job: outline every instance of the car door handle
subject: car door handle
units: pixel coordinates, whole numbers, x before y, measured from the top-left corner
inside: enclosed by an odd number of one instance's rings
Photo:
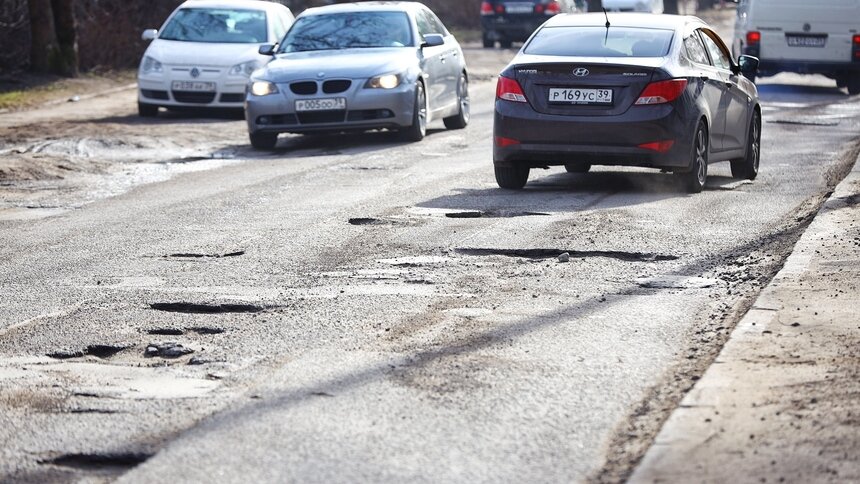
[[[727,88],[731,89],[734,85],[734,83],[730,81],[725,81],[725,84]]]

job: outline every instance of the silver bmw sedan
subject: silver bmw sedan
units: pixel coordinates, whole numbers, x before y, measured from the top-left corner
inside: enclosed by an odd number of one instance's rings
[[[355,4],[342,4],[309,9],[302,13],[279,45],[269,45],[259,48],[261,53],[275,56],[273,60],[251,75],[245,103],[245,113],[252,147],[269,150],[276,146],[278,133],[338,132],[358,130],[385,129],[396,130],[405,141],[420,141],[425,135],[428,121],[441,118],[448,129],[464,129],[469,119],[468,74],[460,45],[428,7],[416,2],[367,2]]]

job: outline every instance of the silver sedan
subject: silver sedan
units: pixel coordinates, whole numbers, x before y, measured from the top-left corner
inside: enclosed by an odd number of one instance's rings
[[[279,133],[335,132],[377,129],[396,130],[405,141],[420,141],[425,135],[428,121],[441,118],[448,129],[463,129],[469,121],[468,75],[460,45],[428,8],[416,2],[373,2],[356,4],[343,4],[309,9],[302,13],[279,45],[262,46],[259,52],[275,56],[265,67],[252,73],[245,103],[246,117],[251,144],[257,149],[273,149]]]

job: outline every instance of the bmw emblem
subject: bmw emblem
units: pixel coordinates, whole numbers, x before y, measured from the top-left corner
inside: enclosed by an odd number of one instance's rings
[[[199,69],[195,67],[191,69],[190,74],[192,78],[196,78],[199,77],[200,73]]]
[[[323,72],[319,72],[317,75],[318,78],[323,78],[325,75],[325,73]]]
[[[586,68],[581,67],[576,69],[572,72],[574,76],[580,77],[584,77],[590,75],[590,71]]]

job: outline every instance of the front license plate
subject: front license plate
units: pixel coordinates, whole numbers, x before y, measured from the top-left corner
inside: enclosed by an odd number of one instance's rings
[[[211,92],[215,91],[216,87],[214,82],[188,81],[173,81],[171,86],[173,91],[188,91]]]
[[[613,101],[613,93],[612,89],[589,89],[567,88],[549,88],[548,101],[551,103],[576,104],[583,105],[611,105]]]
[[[295,111],[316,111],[339,110],[346,110],[346,98],[340,97],[338,98],[324,98],[318,99],[296,100],[295,103]]]
[[[797,47],[812,47],[823,48],[826,44],[826,36],[786,36],[788,46]]]

